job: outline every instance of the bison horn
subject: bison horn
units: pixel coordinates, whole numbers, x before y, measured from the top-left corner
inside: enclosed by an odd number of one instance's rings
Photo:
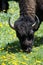
[[[33,27],[39,24],[40,21],[37,15],[35,15],[35,23],[32,24],[32,28]]]
[[[33,28],[36,24],[36,21],[32,26]]]
[[[16,29],[15,28],[13,24],[11,24],[10,19],[9,17],[9,22],[8,20],[9,25],[12,29]]]

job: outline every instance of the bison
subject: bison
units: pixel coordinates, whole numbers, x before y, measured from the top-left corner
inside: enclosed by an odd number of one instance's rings
[[[6,13],[9,7],[8,0],[0,0],[0,11],[4,11]]]
[[[28,52],[30,52],[32,49],[34,42],[34,35],[35,31],[37,31],[41,23],[42,20],[43,22],[43,0],[16,0],[19,4],[20,12],[20,16],[18,20],[14,23],[14,25],[11,24],[9,20],[9,24],[12,29],[15,29],[17,36],[18,37],[20,41],[21,47],[23,50],[23,51]]]

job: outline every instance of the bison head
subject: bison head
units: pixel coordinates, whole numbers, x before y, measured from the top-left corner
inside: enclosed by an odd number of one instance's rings
[[[37,30],[39,22],[39,20],[37,16],[35,16],[36,20],[34,18],[34,20],[30,18],[32,17],[27,16],[23,17],[25,16],[21,16],[14,24],[14,25],[13,27],[10,23],[10,20],[9,23],[10,27],[16,30],[17,36],[19,38],[21,46],[22,49],[27,52],[30,52],[32,48],[34,39],[34,34],[35,30]]]

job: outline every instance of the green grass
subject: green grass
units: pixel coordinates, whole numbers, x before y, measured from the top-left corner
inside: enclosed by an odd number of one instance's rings
[[[9,1],[9,8],[7,13],[1,12],[0,13],[0,65],[43,65],[43,22],[41,25],[39,29],[35,34],[35,41],[33,42],[35,42],[31,53],[28,53],[28,54],[22,51],[20,46],[19,41],[16,35],[16,32],[9,27],[8,22],[10,16],[11,18],[11,23],[14,23],[15,19],[16,21],[19,16],[19,10],[18,3],[17,3],[13,1],[11,1],[13,2]]]

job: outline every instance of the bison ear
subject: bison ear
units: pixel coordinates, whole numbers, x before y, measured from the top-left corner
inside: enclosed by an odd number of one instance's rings
[[[32,24],[32,27],[34,31],[37,31],[39,27],[40,21],[37,15],[35,15],[35,23]]]

